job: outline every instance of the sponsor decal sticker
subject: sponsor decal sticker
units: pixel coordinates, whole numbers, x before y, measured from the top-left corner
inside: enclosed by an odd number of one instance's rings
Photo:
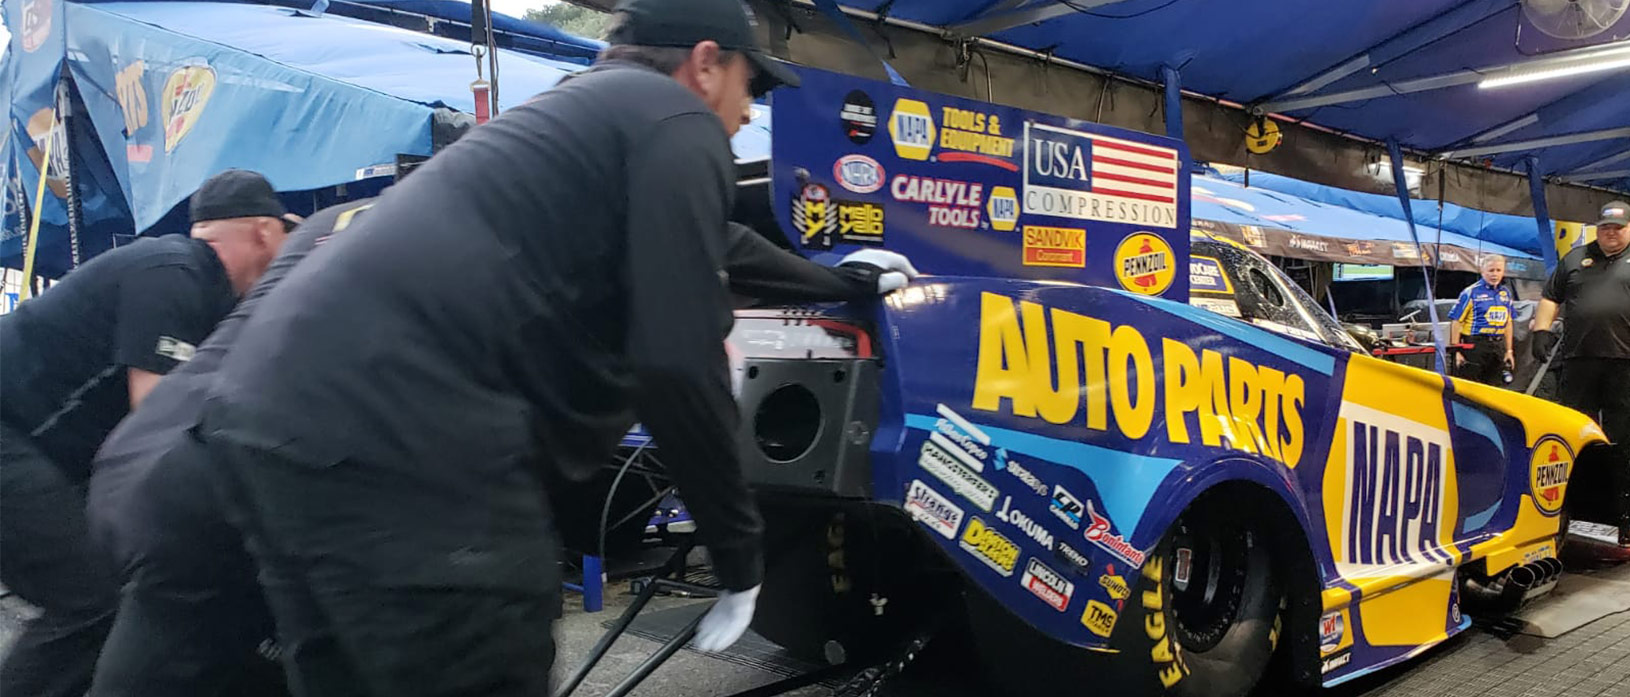
[[[890,183],[890,193],[896,201],[928,204],[929,224],[933,226],[972,229],[981,227],[982,216],[983,184],[910,175],[896,175]]]
[[[1034,558],[1030,558],[1022,577],[1022,585],[1047,604],[1060,612],[1065,611],[1071,601],[1075,588],[1075,584]]]
[[[878,119],[874,102],[864,91],[854,90],[846,95],[840,115],[845,135],[854,144],[863,145],[869,142],[875,133]]]
[[[211,96],[216,84],[216,73],[202,58],[194,59],[171,73],[167,80],[162,94],[161,111],[164,117],[166,152],[172,152],[197,123]]]
[[[895,103],[890,116],[888,128],[896,154],[903,159],[919,161],[926,161],[931,154],[936,134],[936,128],[927,104],[921,101],[904,98],[900,98]]]
[[[987,211],[992,229],[1005,232],[1014,230],[1019,216],[1018,211],[1018,200],[1016,192],[1010,187],[1002,186],[997,186],[992,188],[987,198]]]
[[[964,531],[959,544],[961,548],[1003,576],[1011,576],[1015,568],[1019,554],[1019,549],[1017,545],[990,527],[979,516],[973,516]]]
[[[1042,522],[1032,519],[1020,510],[1011,507],[1012,496],[1004,497],[1001,509],[995,514],[998,519],[1017,528],[1041,546],[1050,551],[1054,549],[1055,539],[1051,532],[1046,529]]]
[[[1055,557],[1074,567],[1073,572],[1084,575],[1091,571],[1091,562],[1085,555],[1060,540],[1055,547]]]
[[[1023,254],[1022,263],[1026,266],[1066,267],[1083,268],[1085,264],[1085,230],[1078,228],[1064,228],[1033,226],[1026,225],[1023,229]]]
[[[1242,315],[1236,302],[1231,299],[1222,299],[1191,296],[1190,305],[1218,314],[1239,319]]]
[[[1128,236],[1118,245],[1115,255],[1115,270],[1122,287],[1131,292],[1149,295],[1159,295],[1170,287],[1175,277],[1175,256],[1171,247],[1162,237],[1151,233],[1139,232]]]
[[[882,244],[884,237],[884,207],[880,204],[844,201],[836,201],[839,222],[838,237],[841,242],[857,244]]]
[[[1081,619],[1082,624],[1095,634],[1101,637],[1108,638],[1111,634],[1118,619],[1118,613],[1106,604],[1096,600],[1089,600]]]
[[[1548,543],[1525,553],[1524,558],[1524,563],[1526,564],[1548,558],[1555,558],[1556,554],[1554,546]]]
[[[877,244],[883,241],[883,206],[878,204],[837,200],[832,198],[828,189],[823,185],[811,183],[802,187],[792,203],[791,217],[794,229],[798,232],[801,244],[808,249],[828,250],[838,243]]]
[[[1136,224],[1171,229],[1177,228],[1177,198],[1178,164],[1175,150],[1031,122],[1026,122],[1022,213],[1105,222]]]
[[[1114,574],[1111,566],[1111,571],[1099,577],[1099,585],[1104,588],[1111,598],[1118,601],[1124,600],[1130,597],[1131,593],[1130,587],[1122,576]]]
[[[1442,548],[1442,539],[1455,522],[1443,519],[1445,497],[1450,496],[1446,482],[1450,441],[1448,432],[1351,402],[1343,402],[1338,420],[1346,427],[1346,467],[1338,563],[1350,578],[1365,575],[1361,567],[1425,564],[1453,565],[1454,561]]]
[[[1106,518],[1098,514],[1090,499],[1086,504],[1086,509],[1091,522],[1084,534],[1085,539],[1135,568],[1143,565],[1147,555],[1129,543],[1123,537],[1110,533],[1111,522]]]
[[[1337,655],[1325,658],[1322,662],[1321,667],[1321,674],[1327,674],[1347,666],[1351,662],[1352,654],[1350,650]]]
[[[1547,435],[1538,440],[1532,451],[1531,462],[1530,490],[1537,507],[1545,516],[1556,516],[1560,511],[1564,501],[1564,492],[1569,479],[1574,457],[1570,447],[1558,437]]]
[[[943,537],[949,540],[955,539],[956,533],[960,527],[964,514],[963,509],[956,505],[920,480],[914,480],[908,490],[905,502],[905,509],[914,519],[925,524]]]
[[[992,165],[1014,173],[1018,171],[1018,166],[1011,161],[1014,153],[1015,139],[1003,136],[1000,115],[988,114],[944,105],[941,109],[941,124],[938,143],[941,151],[937,159],[942,162],[971,162]]]
[[[1233,295],[1234,291],[1230,280],[1219,261],[1211,257],[1199,256],[1191,256],[1189,266],[1190,292],[1208,292]]]
[[[1005,449],[999,449],[996,454],[995,468],[999,471],[1005,471],[1019,480],[1038,495],[1046,496],[1048,492],[1046,485],[1018,461],[1011,459]]]
[[[1063,521],[1073,529],[1079,529],[1084,511],[1084,507],[1079,499],[1061,486],[1055,485],[1050,504],[1050,508],[1053,514]]]
[[[833,164],[833,177],[845,190],[863,194],[875,192],[884,186],[884,169],[875,159],[859,154],[850,154],[840,158]]]
[[[994,506],[998,492],[996,488],[961,464],[958,459],[936,442],[931,440],[924,442],[920,452],[919,465],[924,469],[950,486],[953,491],[972,502],[982,510],[989,512]]]
[[[1343,612],[1334,612],[1324,615],[1320,620],[1320,646],[1321,656],[1327,656],[1334,653],[1340,649],[1346,634],[1346,624]]]

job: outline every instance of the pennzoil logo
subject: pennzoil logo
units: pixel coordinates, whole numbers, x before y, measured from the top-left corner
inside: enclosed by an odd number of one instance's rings
[[[171,73],[166,82],[162,93],[161,112],[164,118],[166,152],[172,152],[197,123],[216,86],[216,73],[203,59],[195,59],[192,63],[179,68]]]
[[[1170,245],[1160,236],[1145,232],[1131,234],[1117,246],[1114,263],[1116,275],[1123,288],[1131,292],[1148,295],[1159,295],[1170,287],[1175,277],[1175,256]]]
[[[1562,508],[1566,486],[1574,459],[1571,449],[1564,441],[1554,436],[1544,436],[1535,444],[1531,456],[1531,473],[1530,477],[1531,491],[1536,505],[1546,516],[1556,516]]]
[[[54,0],[22,0],[22,28],[20,32],[23,51],[31,53],[40,48],[50,36],[54,6]]]
[[[903,159],[925,161],[929,158],[934,144],[936,130],[931,113],[926,103],[916,100],[901,98],[896,101],[890,116],[888,128],[897,155]]]

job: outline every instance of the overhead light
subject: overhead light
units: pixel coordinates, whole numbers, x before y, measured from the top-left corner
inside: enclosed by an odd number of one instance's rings
[[[1630,42],[1621,42],[1615,46],[1580,56],[1575,60],[1560,62],[1548,62],[1545,68],[1525,68],[1520,64],[1511,66],[1479,82],[1479,88],[1489,89],[1606,71],[1630,68]]]

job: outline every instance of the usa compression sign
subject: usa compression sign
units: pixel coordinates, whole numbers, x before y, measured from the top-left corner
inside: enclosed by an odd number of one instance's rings
[[[907,254],[924,270],[934,274],[1067,281],[1187,300],[1189,276],[1177,272],[1188,265],[1189,191],[1186,148],[1179,140],[801,67],[802,87],[775,92],[772,129],[772,209],[785,237],[808,256],[847,253],[851,247],[880,246]]]

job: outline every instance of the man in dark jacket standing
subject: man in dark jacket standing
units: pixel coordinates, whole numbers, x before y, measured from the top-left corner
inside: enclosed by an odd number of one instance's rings
[[[84,488],[95,451],[118,421],[144,400],[162,375],[191,358],[197,346],[269,264],[285,237],[284,210],[269,183],[256,173],[232,169],[206,181],[192,199],[193,235],[143,239],[98,256],[40,296],[0,319],[0,394],[0,546],[5,552],[0,574],[6,586],[44,612],[28,623],[0,669],[0,694],[36,697],[78,697],[89,686],[95,661],[112,619],[117,585],[86,539]]]
[[[598,468],[636,418],[652,432],[696,519],[726,592],[719,607],[749,606],[762,576],[761,523],[742,476],[734,441],[738,421],[722,349],[731,318],[723,267],[726,221],[734,189],[728,137],[741,125],[748,95],[797,78],[756,49],[746,9],[736,0],[627,0],[599,66],[474,130],[380,197],[367,214],[292,270],[251,314],[217,375],[198,429],[217,464],[229,514],[244,533],[277,622],[294,690],[306,694],[548,694],[559,586],[556,543],[543,489],[549,481],[581,480]],[[745,621],[717,626],[722,637],[745,630]]]

